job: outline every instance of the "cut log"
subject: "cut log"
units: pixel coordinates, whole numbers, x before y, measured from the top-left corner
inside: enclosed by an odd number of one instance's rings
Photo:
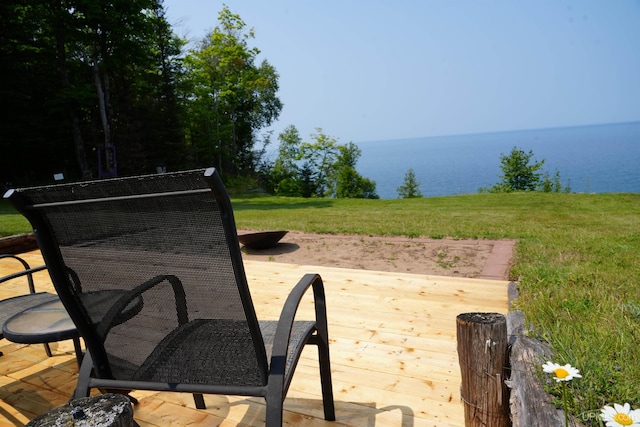
[[[462,380],[461,393],[464,404],[465,426],[470,427],[505,427],[510,425],[509,411],[508,392],[505,382],[508,370],[508,350],[506,317],[498,313],[465,313],[457,316],[457,335],[458,353]]]
[[[136,425],[133,419],[133,409],[128,397],[118,394],[106,394],[104,395],[82,398],[74,400],[63,406],[59,407],[39,416],[27,424],[27,427],[54,427],[63,426],[86,427],[132,427]]]

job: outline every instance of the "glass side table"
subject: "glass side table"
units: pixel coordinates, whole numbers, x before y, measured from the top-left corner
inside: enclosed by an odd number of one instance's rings
[[[79,333],[60,300],[53,301],[41,304],[23,311],[13,316],[6,320],[2,327],[4,337],[10,341],[17,343],[28,344],[45,343],[61,341],[70,339],[73,340],[76,357],[79,367],[82,359],[82,351],[79,339]]]

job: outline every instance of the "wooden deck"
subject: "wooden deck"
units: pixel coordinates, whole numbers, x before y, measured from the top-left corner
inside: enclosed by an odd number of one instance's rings
[[[285,402],[285,424],[300,426],[464,426],[463,406],[460,399],[460,375],[456,347],[456,315],[465,312],[507,312],[507,282],[345,269],[264,262],[247,261],[245,265],[258,316],[263,319],[277,318],[286,295],[304,273],[319,273],[323,277],[327,295],[331,357],[337,421],[333,423],[323,421],[317,359],[313,348],[305,350]],[[34,417],[66,402],[75,387],[77,368],[71,341],[52,344],[54,357],[47,358],[42,345],[19,345],[1,339],[0,376],[0,426],[24,425]],[[137,391],[132,393],[141,402],[134,408],[136,421],[142,426],[231,425],[263,425],[265,412],[263,399],[228,396],[205,396],[208,410],[195,410],[191,395]],[[0,285],[0,299],[26,292],[26,281],[15,280]],[[36,286],[38,290],[52,290],[47,273],[37,273]],[[16,271],[16,262],[0,261],[0,276]],[[23,254],[33,267],[43,263],[38,251]],[[303,306],[303,311],[311,309],[310,298]]]

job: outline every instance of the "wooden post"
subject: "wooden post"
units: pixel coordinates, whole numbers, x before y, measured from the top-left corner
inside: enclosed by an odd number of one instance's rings
[[[133,409],[128,397],[120,394],[106,394],[102,395],[82,398],[73,400],[67,404],[52,410],[39,416],[27,424],[27,427],[46,427],[61,426],[90,427],[133,427],[135,424],[133,418]]]
[[[462,379],[461,394],[464,403],[465,421],[465,427],[503,427],[510,426],[508,390],[505,381],[508,377],[508,348],[507,323],[504,315],[497,313],[465,313],[457,316],[457,346]]]

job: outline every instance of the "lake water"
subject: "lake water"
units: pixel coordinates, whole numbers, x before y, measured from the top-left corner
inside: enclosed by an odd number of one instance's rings
[[[383,199],[398,198],[397,188],[403,184],[407,169],[413,168],[420,186],[420,190],[424,197],[476,193],[482,187],[490,187],[500,181],[500,154],[508,155],[514,146],[534,153],[533,161],[546,160],[542,170],[552,176],[559,170],[562,185],[569,183],[572,192],[600,193],[611,192],[640,192],[640,122],[631,123],[465,135],[364,142],[356,143],[363,153],[356,166],[361,175],[375,181],[378,194]]]

